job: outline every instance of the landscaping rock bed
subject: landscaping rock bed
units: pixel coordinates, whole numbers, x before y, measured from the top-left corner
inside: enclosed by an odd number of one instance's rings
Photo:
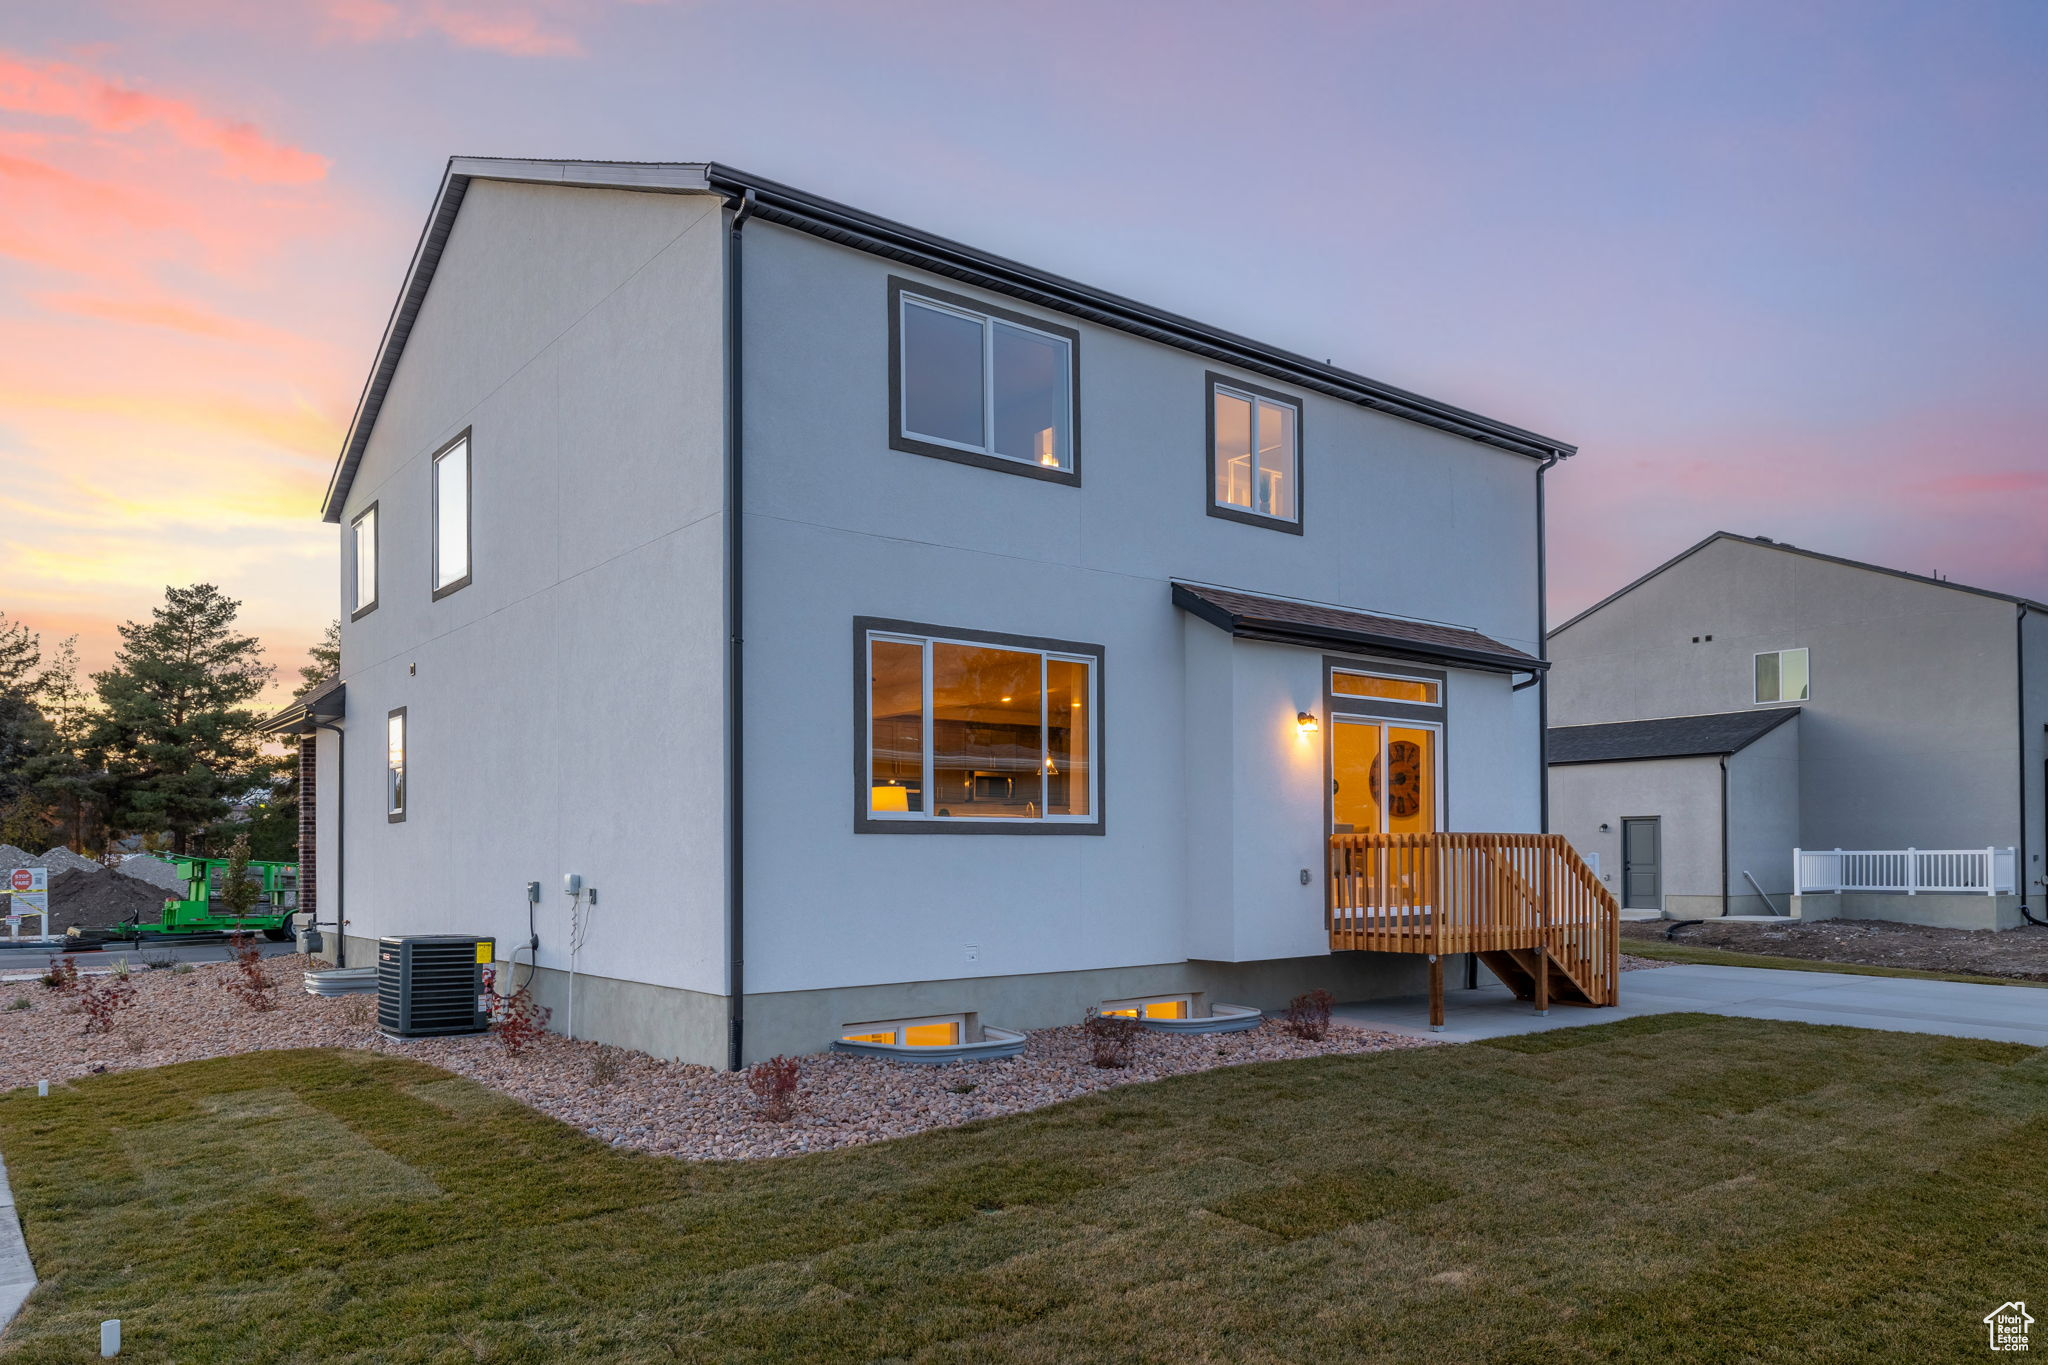
[[[0,985],[0,1089],[266,1049],[309,1047],[360,1048],[414,1058],[470,1078],[615,1145],[693,1159],[746,1159],[827,1150],[1029,1110],[1112,1087],[1242,1063],[1435,1045],[1423,1038],[1335,1025],[1320,1043],[1295,1038],[1271,1021],[1242,1033],[1179,1037],[1146,1033],[1138,1041],[1132,1066],[1114,1071],[1093,1067],[1079,1026],[1035,1031],[1018,1059],[930,1067],[830,1054],[802,1058],[796,1115],[782,1124],[759,1118],[744,1076],[548,1035],[516,1056],[490,1036],[396,1042],[376,1033],[373,996],[324,999],[302,993],[299,976],[312,962],[300,955],[264,959],[277,984],[275,1010],[255,1012],[227,990],[235,969],[223,962],[180,972],[134,968],[134,998],[105,1035],[87,1035],[76,992],[54,993],[35,982]],[[30,1001],[27,1009],[7,1008],[17,998]]]
[[[2048,929],[2029,927],[2001,931],[1948,929],[1872,920],[1781,921],[1707,920],[1678,926],[1662,922],[1625,923],[1620,927],[1624,949],[1631,939],[1664,940],[1686,945],[1796,958],[1811,961],[1907,968],[2048,982]]]

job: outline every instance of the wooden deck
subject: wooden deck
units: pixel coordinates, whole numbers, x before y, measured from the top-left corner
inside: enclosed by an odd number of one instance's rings
[[[1601,1007],[1618,1003],[1619,913],[1617,902],[1564,838],[1555,834],[1442,833],[1436,834],[1339,834],[1330,836],[1328,926],[1331,949],[1421,954],[1430,957],[1431,1025],[1443,1026],[1442,958],[1449,954],[1473,953],[1512,989],[1542,1012],[1553,1002]]]

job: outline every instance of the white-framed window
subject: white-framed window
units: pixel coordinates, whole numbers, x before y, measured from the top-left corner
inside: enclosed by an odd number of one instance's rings
[[[378,505],[374,502],[351,522],[352,584],[351,620],[357,619],[376,608],[378,596]]]
[[[395,823],[405,820],[407,808],[407,710],[402,707],[389,712],[387,718],[387,749],[386,800],[388,820]]]
[[[468,585],[472,580],[470,432],[466,431],[436,453],[431,462],[433,595],[437,599]]]
[[[1803,701],[1809,700],[1808,650],[1804,647],[1756,654],[1754,661],[1754,700],[1756,704]]]
[[[1100,1015],[1136,1018],[1171,1019],[1187,1019],[1192,1014],[1192,995],[1181,995],[1155,996],[1102,1002],[1098,1010]]]
[[[1099,647],[863,621],[860,625],[862,738],[865,754],[858,795],[857,828],[865,832],[1058,827],[1077,832],[1099,832]]]
[[[1441,683],[1435,679],[1388,674],[1347,668],[1332,668],[1330,678],[1331,693],[1337,696],[1355,697],[1431,706],[1441,706]]]
[[[1065,482],[1078,482],[1075,381],[1078,332],[1047,322],[899,280],[890,281],[892,362],[892,445],[896,448]]]
[[[963,1014],[851,1024],[844,1026],[840,1037],[845,1041],[893,1046],[957,1046],[966,1041],[966,1022]]]
[[[1208,426],[1212,515],[1299,533],[1301,517],[1301,407],[1300,400],[1212,372],[1207,376],[1209,393]]]

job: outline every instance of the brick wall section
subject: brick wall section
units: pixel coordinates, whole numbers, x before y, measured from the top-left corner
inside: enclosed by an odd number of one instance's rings
[[[317,912],[317,735],[301,736],[298,757],[299,809],[298,824],[299,912]]]

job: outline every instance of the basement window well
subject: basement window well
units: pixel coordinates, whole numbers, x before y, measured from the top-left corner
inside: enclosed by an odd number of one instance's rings
[[[968,1060],[987,1060],[1013,1057],[1022,1051],[1025,1036],[1020,1032],[981,1026],[970,1014],[951,1015],[845,1024],[832,1050],[924,1064],[937,1064]]]
[[[1184,995],[1102,1002],[1098,1012],[1102,1015],[1153,1019],[1183,1019],[1189,1017],[1192,1009],[1191,997]]]

